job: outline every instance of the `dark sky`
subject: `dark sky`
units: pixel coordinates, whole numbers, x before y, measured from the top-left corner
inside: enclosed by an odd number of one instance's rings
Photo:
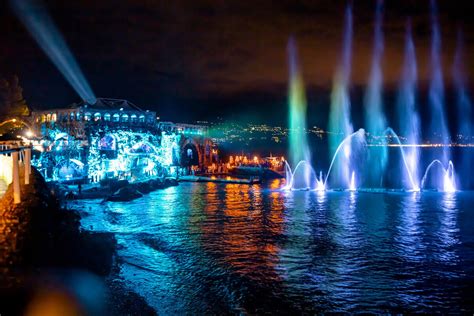
[[[213,118],[218,115],[235,118],[251,115],[262,118],[285,122],[287,79],[286,46],[289,35],[294,34],[298,43],[303,71],[310,97],[310,111],[327,113],[329,92],[341,44],[345,1],[334,0],[228,1],[168,0],[164,1],[140,0],[51,0],[44,3],[70,47],[96,95],[102,97],[125,98],[144,108],[156,110],[163,118],[188,120]],[[79,100],[78,96],[41,50],[9,8],[8,3],[1,3],[0,8],[0,75],[18,74],[28,103],[37,107],[63,106]],[[426,81],[429,76],[429,54],[430,32],[429,0],[393,0],[385,2],[384,20],[385,46],[383,67],[386,90],[394,90],[400,74],[403,51],[406,17],[412,18],[421,81]],[[465,55],[469,57],[474,54],[474,1],[438,0],[443,44],[443,63],[446,82],[450,83],[450,72],[458,27],[463,28],[465,40]],[[372,48],[373,18],[375,1],[354,1],[354,53],[352,75],[352,87],[356,90],[367,82]],[[474,62],[468,60],[466,68],[469,78],[474,74]],[[328,119],[322,115],[316,122]]]

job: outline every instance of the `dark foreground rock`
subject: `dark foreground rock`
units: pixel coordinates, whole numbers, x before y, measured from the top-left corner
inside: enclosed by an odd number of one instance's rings
[[[29,186],[21,185],[22,204],[14,205],[11,185],[0,201],[0,303],[0,315],[21,315],[27,312],[38,312],[45,315],[52,312],[51,308],[57,308],[65,314],[149,315],[154,313],[143,298],[127,289],[121,280],[114,277],[119,268],[114,259],[116,251],[116,240],[112,233],[94,233],[80,230],[80,216],[76,211],[61,209],[59,201],[50,191],[41,175],[33,168]]]

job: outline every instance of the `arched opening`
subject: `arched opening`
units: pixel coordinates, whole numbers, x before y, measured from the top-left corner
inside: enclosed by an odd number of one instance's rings
[[[92,116],[90,112],[86,112],[84,115],[84,119],[85,121],[89,121],[91,120],[91,116]]]
[[[110,113],[105,113],[104,116],[104,121],[110,121],[111,120],[111,116]]]
[[[129,120],[129,115],[127,114],[122,114],[122,118],[121,116],[122,120],[122,122],[128,122]]]
[[[187,143],[182,149],[181,154],[181,166],[185,167],[198,166],[199,164],[199,153],[197,148],[195,144],[191,143]]]
[[[139,121],[140,123],[144,123],[145,121],[145,117],[142,113],[139,117]]]
[[[101,120],[101,113],[97,112],[94,114],[94,121],[96,121],[96,122]]]
[[[120,115],[118,113],[114,113],[112,118],[113,120],[113,122],[119,122],[120,120]]]

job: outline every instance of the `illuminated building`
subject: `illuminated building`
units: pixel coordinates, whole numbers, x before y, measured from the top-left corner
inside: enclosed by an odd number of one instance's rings
[[[86,179],[93,182],[108,178],[135,180],[150,176],[164,176],[173,174],[183,168],[183,172],[189,171],[192,166],[202,167],[218,160],[212,152],[214,146],[211,140],[207,138],[207,128],[202,126],[167,122],[158,122],[155,112],[142,109],[127,100],[107,99],[100,98],[93,104],[83,102],[63,108],[37,111],[33,111],[30,118],[33,134],[37,136],[34,148],[41,153],[34,156],[33,163],[48,180],[67,181],[82,181]]]

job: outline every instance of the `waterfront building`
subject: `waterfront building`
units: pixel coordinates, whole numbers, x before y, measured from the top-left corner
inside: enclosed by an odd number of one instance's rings
[[[62,108],[32,111],[29,119],[32,137],[27,138],[34,146],[35,152],[32,163],[42,172],[46,179],[57,181],[86,181],[95,182],[109,178],[134,180],[149,176],[163,176],[189,172],[193,169],[204,169],[207,165],[218,161],[217,150],[214,144],[207,136],[207,127],[182,123],[160,122],[157,117],[156,112],[142,109],[129,101],[99,97],[93,105],[84,101]]]

